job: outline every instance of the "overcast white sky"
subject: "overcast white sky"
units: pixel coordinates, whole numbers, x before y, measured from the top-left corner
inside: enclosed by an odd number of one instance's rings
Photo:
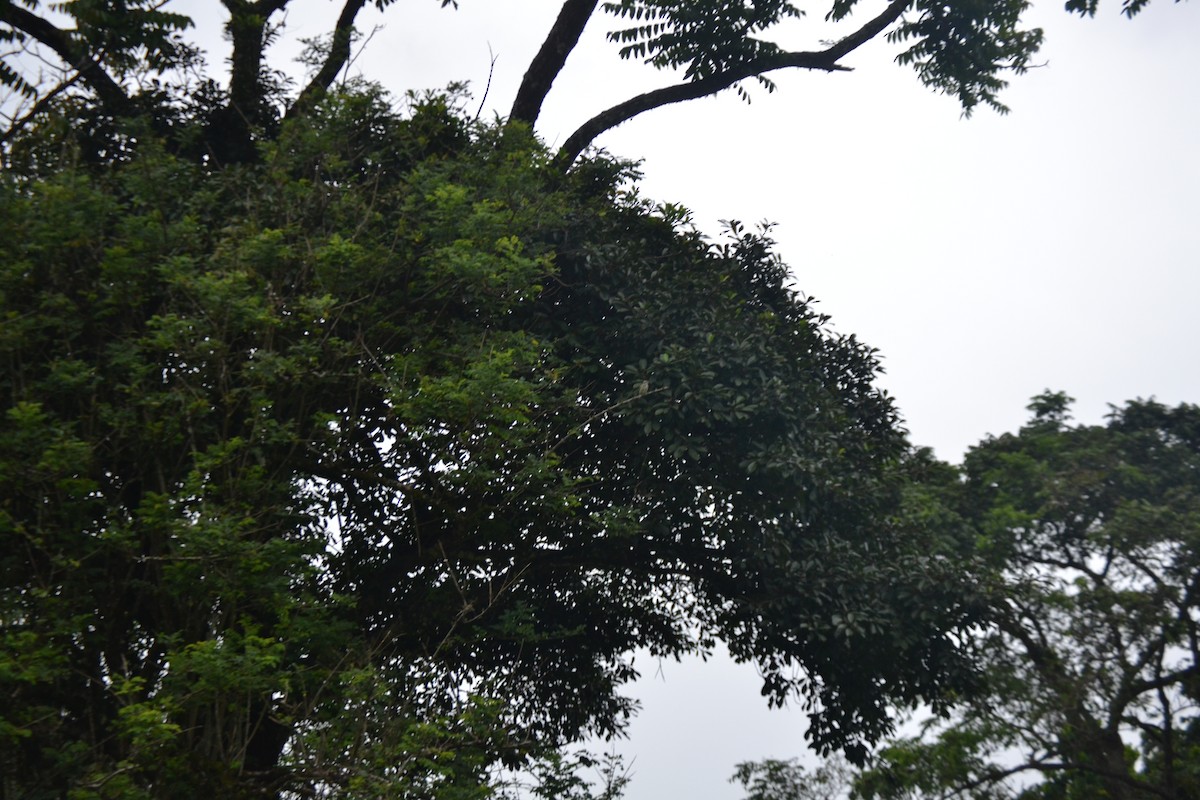
[[[756,89],[749,107],[732,94],[649,113],[602,137],[598,144],[622,156],[645,159],[644,194],[691,207],[703,229],[717,233],[719,219],[775,220],[779,250],[793,269],[799,290],[816,297],[838,331],[854,333],[880,350],[887,372],[881,383],[898,399],[914,441],[953,461],[982,436],[1018,428],[1029,397],[1047,387],[1073,395],[1080,420],[1098,423],[1108,404],[1151,395],[1167,403],[1200,402],[1200,89],[1200,4],[1156,1],[1134,21],[1120,17],[1118,0],[1102,0],[1097,20],[1067,16],[1059,2],[1038,3],[1028,18],[1046,29],[1045,66],[1013,79],[1003,99],[1014,111],[1004,118],[984,109],[965,121],[952,99],[930,94],[909,70],[892,64],[893,48],[879,40],[845,60],[854,73],[779,73],[775,95]],[[620,750],[636,762],[629,800],[736,800],[742,794],[726,782],[737,760],[801,755],[804,724],[796,711],[767,712],[754,671],[717,658],[705,663],[639,663],[645,678],[630,689],[645,705]],[[559,8],[555,0],[461,0],[459,11],[439,10],[436,0],[405,0],[360,25],[384,24],[354,66],[398,92],[467,80],[482,92],[493,52],[496,68],[484,113],[506,113],[522,74]],[[602,36],[613,18],[601,17],[592,26],[552,92],[538,131],[553,144],[601,108],[669,80],[648,67],[620,61]],[[294,0],[286,38],[324,33],[338,6],[322,0]],[[826,8],[813,5],[791,44],[816,43]],[[201,23],[220,25],[215,3],[187,2]],[[882,8],[882,0],[863,0],[863,16]]]

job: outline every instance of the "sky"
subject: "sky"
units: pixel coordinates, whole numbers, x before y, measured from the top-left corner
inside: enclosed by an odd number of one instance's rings
[[[772,220],[779,251],[792,268],[797,289],[815,298],[837,332],[853,334],[879,350],[885,371],[879,383],[897,399],[913,441],[954,462],[979,439],[1019,428],[1030,396],[1048,388],[1075,396],[1078,421],[1100,423],[1109,404],[1151,395],[1168,404],[1200,401],[1200,63],[1200,3],[1155,1],[1133,21],[1121,17],[1117,0],[1103,0],[1095,20],[1067,15],[1059,3],[1035,3],[1026,19],[1047,32],[1038,67],[1013,78],[1001,98],[1013,111],[1005,117],[984,109],[964,120],[954,100],[925,90],[911,70],[893,64],[896,49],[879,39],[843,60],[854,72],[776,74],[776,93],[753,88],[749,106],[730,94],[650,112],[601,137],[596,144],[624,157],[643,160],[642,194],[690,207],[701,230],[719,235],[721,219]],[[743,794],[727,781],[737,761],[805,755],[800,711],[767,711],[754,669],[717,657],[659,664],[639,656],[643,678],[629,688],[644,706],[618,750],[633,764],[628,800],[738,800]],[[558,11],[554,0],[460,0],[458,11],[440,9],[437,0],[406,0],[360,20],[364,32],[380,24],[352,68],[398,92],[469,81],[484,115],[505,114],[528,64]],[[595,113],[634,94],[671,82],[669,76],[635,62],[621,62],[602,35],[616,20],[596,18],[551,92],[537,131],[551,145]],[[327,31],[338,7],[327,0],[294,0],[273,64],[286,67],[294,39]],[[813,6],[786,43],[803,48],[828,37],[823,7]],[[202,35],[216,36],[222,17],[212,0],[172,3],[195,14]],[[876,13],[882,0],[864,0],[864,13]]]

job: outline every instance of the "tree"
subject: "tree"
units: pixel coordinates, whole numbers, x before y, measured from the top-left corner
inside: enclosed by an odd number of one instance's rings
[[[978,539],[977,554],[990,573],[997,616],[974,641],[975,656],[986,672],[983,692],[970,698],[949,723],[931,721],[924,737],[891,743],[856,783],[857,796],[869,798],[948,797],[995,798],[1188,798],[1200,791],[1196,723],[1200,662],[1200,408],[1136,401],[1114,410],[1104,426],[1069,426],[1069,397],[1048,392],[1032,401],[1033,420],[1019,433],[986,440],[967,454],[963,484],[947,489]]]
[[[814,769],[810,771],[793,759],[786,761],[770,759],[759,762],[746,762],[738,764],[731,782],[737,781],[748,792],[744,800],[840,800],[850,787],[854,771],[849,763],[835,756],[827,759]]]
[[[998,96],[1005,84],[1003,74],[1024,72],[1042,42],[1041,30],[1021,28],[1026,0],[987,0],[950,4],[921,0],[893,0],[869,19],[862,20],[859,0],[832,0],[825,19],[843,25],[845,33],[813,50],[790,51],[769,39],[778,27],[801,18],[805,12],[785,0],[765,0],[748,4],[739,0],[566,0],[524,77],[510,112],[510,120],[533,126],[552,86],[589,22],[601,10],[617,17],[624,25],[607,34],[623,58],[640,58],[657,68],[683,73],[677,83],[639,95],[596,114],[567,138],[557,154],[561,166],[569,165],[603,132],[649,110],[735,88],[744,95],[743,82],[752,79],[773,90],[768,74],[782,69],[847,70],[842,61],[860,47],[881,36],[908,45],[896,60],[913,67],[924,84],[955,97],[968,115],[980,103],[1004,111]],[[150,79],[178,67],[196,68],[199,55],[181,39],[191,20],[149,0],[75,0],[49,16],[38,0],[0,2],[0,41],[36,52],[39,71],[46,62],[59,64],[58,74],[48,79],[28,70],[19,58],[0,64],[0,84],[17,91],[28,102],[10,112],[10,132],[38,115],[61,93],[81,85],[96,99],[102,117],[123,117],[149,110],[168,117],[180,98],[163,92],[161,82]],[[232,51],[227,84],[207,83],[204,100],[210,113],[205,138],[212,155],[223,163],[254,158],[253,141],[276,132],[278,120],[305,114],[333,84],[351,57],[355,23],[367,0],[346,0],[327,40],[314,53],[313,68],[303,88],[293,98],[282,95],[277,76],[266,68],[265,51],[290,0],[222,0]],[[1097,0],[1067,0],[1068,11],[1090,15],[1097,11]],[[1148,0],[1123,0],[1123,13],[1133,17]],[[390,0],[376,0],[381,9],[391,5]]]
[[[875,353],[850,336],[837,336],[793,289],[765,234],[733,225],[723,243],[708,243],[675,207],[656,208],[628,189],[631,167],[606,159],[585,160],[564,177],[543,148],[519,131],[470,122],[447,97],[429,97],[398,114],[372,86],[321,97],[306,116],[285,122],[252,163],[221,166],[186,145],[208,122],[203,110],[182,109],[167,138],[129,121],[111,127],[86,100],[64,97],[57,112],[12,139],[0,191],[3,421],[0,425],[0,683],[5,791],[29,797],[278,796],[457,798],[488,796],[493,764],[521,765],[587,733],[613,734],[632,709],[616,688],[635,674],[626,654],[639,646],[665,658],[708,649],[718,639],[764,672],[767,699],[805,698],[818,746],[857,749],[889,728],[891,703],[940,702],[967,674],[953,632],[973,623],[972,595],[940,552],[939,532],[912,509],[902,464],[907,446],[890,400],[874,387]]]

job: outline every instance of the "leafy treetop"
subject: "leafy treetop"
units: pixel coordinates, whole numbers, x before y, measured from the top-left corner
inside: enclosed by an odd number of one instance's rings
[[[959,476],[950,471],[936,495],[975,537],[974,558],[960,561],[986,589],[996,614],[972,636],[970,648],[983,673],[979,691],[966,696],[950,718],[928,720],[921,736],[891,741],[874,756],[868,768],[837,786],[829,779],[838,762],[811,776],[786,761],[743,765],[738,776],[755,797],[806,797],[808,788],[830,790],[830,798],[852,783],[851,797],[879,800],[970,798],[974,800],[1037,800],[1189,798],[1200,792],[1200,730],[1197,719],[1200,677],[1200,408],[1136,400],[1112,411],[1106,425],[1068,425],[1069,396],[1046,391],[1031,402],[1032,420],[1018,433],[987,439],[971,450]]]
[[[640,647],[661,658],[708,652],[717,640],[761,669],[770,702],[800,697],[812,715],[815,744],[858,752],[891,727],[891,703],[943,702],[970,674],[957,643],[980,609],[949,554],[956,548],[909,487],[907,445],[890,398],[875,388],[875,352],[839,334],[794,290],[766,235],[736,225],[715,245],[690,228],[679,208],[656,208],[627,189],[628,165],[588,158],[564,177],[532,136],[467,121],[448,98],[430,98],[399,114],[375,88],[320,97],[309,113],[285,123],[256,162],[218,168],[182,146],[207,120],[179,114],[170,140],[131,125],[114,135],[86,104],[69,104],[13,141],[0,191],[0,422],[0,689],[0,761],[26,797],[297,796],[486,797],[488,766],[533,758],[586,733],[615,734],[633,707],[616,689],[637,674],[628,654]]]

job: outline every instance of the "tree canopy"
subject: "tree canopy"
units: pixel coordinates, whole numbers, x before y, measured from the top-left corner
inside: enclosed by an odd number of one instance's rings
[[[948,4],[934,0],[892,0],[881,8],[869,8],[858,0],[835,0],[818,10],[837,33],[822,29],[811,50],[790,50],[777,42],[805,29],[807,9],[782,0],[566,0],[523,78],[509,113],[510,120],[534,126],[554,82],[592,19],[607,13],[617,23],[607,34],[621,58],[638,59],[673,74],[677,81],[599,111],[567,137],[557,153],[560,165],[569,165],[602,133],[638,115],[665,105],[715,94],[753,80],[773,90],[769,74],[784,69],[846,71],[845,58],[880,36],[904,46],[896,61],[914,69],[923,84],[957,99],[967,115],[980,104],[1005,111],[999,96],[1008,74],[1026,71],[1042,43],[1042,32],[1022,24],[1028,0],[975,0]],[[164,89],[160,77],[177,71],[202,72],[199,52],[185,40],[192,19],[154,0],[74,0],[53,8],[37,0],[0,1],[0,40],[11,47],[0,67],[0,81],[27,101],[8,103],[9,130],[23,125],[46,109],[61,92],[82,89],[94,97],[105,115],[118,117],[175,107],[184,98]],[[286,95],[268,64],[267,49],[278,35],[292,0],[221,0],[231,49],[227,81],[205,80],[193,99],[208,110],[209,123],[204,136],[213,156],[223,162],[253,158],[252,142],[276,131],[278,120],[304,114],[336,81],[351,58],[356,22],[367,0],[345,0],[328,36],[314,44],[309,72],[300,91]],[[1067,0],[1066,10],[1083,15],[1095,15],[1099,0]],[[1122,13],[1133,17],[1148,0],[1123,0]],[[400,14],[389,0],[375,0],[377,8]],[[442,7],[458,5],[452,0],[441,0]]]
[[[839,335],[792,288],[766,234],[735,226],[715,245],[687,226],[680,209],[650,205],[628,188],[629,166],[600,158],[563,175],[533,139],[467,120],[447,97],[429,97],[400,114],[366,86],[322,99],[304,119],[286,122],[255,165],[222,167],[132,127],[120,139],[75,117],[52,118],[13,141],[0,193],[3,398],[0,457],[3,605],[4,766],[26,796],[133,797],[175,794],[459,797],[498,759],[513,763],[591,732],[617,732],[631,708],[615,689],[635,674],[627,654],[637,647],[668,658],[725,642],[735,657],[759,664],[769,701],[805,698],[818,746],[857,749],[889,728],[889,703],[938,702],[968,673],[951,632],[971,623],[974,602],[906,488],[907,446],[890,399],[874,387],[875,354],[852,337]]]
[[[982,682],[948,719],[930,719],[920,736],[891,741],[852,779],[852,797],[872,799],[969,798],[976,800],[1064,800],[1101,797],[1122,800],[1195,797],[1200,788],[1197,712],[1200,660],[1200,408],[1135,401],[1113,410],[1106,425],[1069,425],[1069,397],[1047,392],[1029,405],[1034,417],[1020,432],[986,440],[969,452],[959,477],[946,473],[941,498],[975,536],[973,567],[997,614],[972,639],[973,656],[983,671]],[[750,797],[807,797],[800,787],[836,788],[821,772],[810,777],[793,765],[768,762],[744,766],[741,775],[769,788]]]
[[[992,628],[976,641],[977,658],[987,671],[986,691],[968,703],[960,717],[928,741],[901,742],[883,751],[881,762],[863,784],[866,797],[902,797],[919,786],[921,796],[1056,798],[1062,797],[1169,798],[1194,796],[1198,789],[1196,710],[1200,631],[1200,408],[1168,408],[1151,401],[1135,401],[1113,411],[1106,426],[1070,426],[1066,395],[1049,393],[1033,400],[1034,419],[1019,433],[982,442],[966,456],[962,508],[979,536],[978,552],[995,573],[999,614]]]

